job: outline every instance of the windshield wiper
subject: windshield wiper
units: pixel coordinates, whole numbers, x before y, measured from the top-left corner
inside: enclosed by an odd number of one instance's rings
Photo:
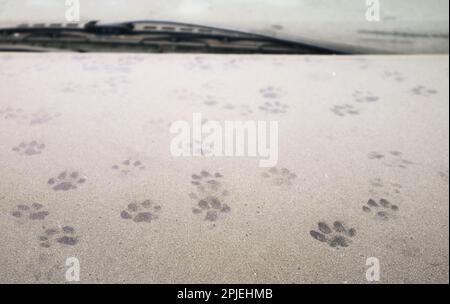
[[[94,21],[81,24],[39,24],[29,25],[25,24],[12,28],[6,28],[0,29],[0,45],[23,45],[47,48],[56,48],[82,52],[98,51],[113,52],[129,51],[146,52],[217,53],[264,54],[343,54],[341,52],[303,43],[289,41],[268,36],[218,28],[184,23],[157,21],[139,21],[112,23]]]

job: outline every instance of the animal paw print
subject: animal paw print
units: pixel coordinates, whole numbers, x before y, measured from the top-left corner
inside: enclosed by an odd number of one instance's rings
[[[383,75],[383,78],[388,80],[392,79],[397,82],[402,82],[406,79],[405,78],[403,75],[396,71],[385,71]]]
[[[185,154],[187,155],[200,156],[213,156],[214,154],[214,142],[210,142],[198,140],[194,140],[194,143],[190,143],[186,144],[185,149],[187,153]]]
[[[56,118],[62,115],[60,114],[50,114],[46,112],[38,111],[40,112],[33,113],[29,122],[31,126],[37,125],[41,125],[47,123]]]
[[[193,91],[185,88],[179,88],[181,89],[176,89],[171,92],[171,97],[181,101],[195,101],[199,99],[201,97]]]
[[[262,105],[258,107],[258,109],[267,113],[273,114],[277,114],[286,113],[289,106],[278,101],[273,101],[275,102],[266,102]]]
[[[213,96],[207,95],[209,96],[205,96],[204,99],[203,103],[208,106],[215,106],[219,104],[219,103],[215,97]]]
[[[444,181],[446,183],[450,182],[449,181],[449,172],[448,170],[446,171],[439,171],[438,174],[442,181]]]
[[[253,110],[247,105],[244,105],[236,106],[232,104],[227,104],[222,108],[226,110],[238,112],[241,116],[247,116],[253,114]]]
[[[391,183],[393,182],[387,183],[382,180],[382,179],[378,178],[374,178],[374,179],[369,180],[370,185],[378,190],[372,189],[371,188],[370,193],[374,195],[379,195],[379,190],[384,189],[382,190],[386,189],[386,191],[382,194],[386,195],[395,194],[400,194],[403,187],[403,186],[397,183]]]
[[[221,181],[224,177],[221,173],[217,172],[213,174],[203,169],[199,174],[193,174],[191,177],[191,184],[197,188],[197,193],[192,193],[188,196],[197,202],[197,204],[192,210],[193,213],[197,215],[205,213],[204,221],[214,222],[218,220],[221,214],[225,214],[231,212],[230,206],[224,202],[229,193],[227,190],[223,189],[223,185]]]
[[[127,209],[122,211],[120,215],[122,219],[127,220],[132,220],[137,223],[149,223],[154,220],[158,219],[158,214],[161,210],[161,205],[156,205],[150,200],[146,200],[140,203],[135,202],[128,204]]]
[[[6,120],[25,120],[28,118],[23,109],[22,108],[18,108],[6,107],[7,108],[0,109],[0,117],[1,117]]]
[[[195,214],[201,214],[205,212],[204,220],[207,221],[214,222],[218,220],[221,213],[228,213],[232,210],[227,204],[223,203],[219,197],[213,196],[208,196],[198,200],[198,205],[191,210]]]
[[[293,180],[298,177],[295,173],[291,172],[286,168],[282,168],[280,169],[275,167],[271,167],[268,171],[262,173],[261,176],[266,179],[270,179],[272,184],[276,186],[281,186],[285,185],[288,186],[292,185],[292,180]]]
[[[198,70],[205,71],[213,69],[213,65],[211,61],[204,57],[195,57],[187,66],[188,69],[193,70]]]
[[[438,94],[438,91],[435,89],[431,89],[421,85],[420,85],[411,89],[411,93],[414,95],[426,97],[429,97]]]
[[[35,221],[37,220],[41,221],[46,219],[45,218],[50,214],[48,211],[43,210],[44,206],[41,204],[37,203],[33,203],[30,205],[26,205],[22,204],[16,206],[15,210],[11,212],[12,216],[18,219],[22,219],[24,218]]]
[[[197,187],[197,191],[200,193],[217,193],[223,186],[221,182],[220,182],[224,177],[221,173],[217,172],[213,174],[205,170],[203,170],[198,174],[192,174],[191,179],[191,184]]]
[[[75,171],[74,172],[62,171],[58,176],[54,178],[50,178],[48,181],[48,185],[50,185],[54,191],[67,191],[77,189],[78,186],[86,182],[86,178],[85,177],[80,175],[80,173]]]
[[[154,130],[161,131],[168,131],[170,127],[170,123],[167,123],[163,118],[159,118],[157,119],[152,119],[148,121],[146,125]]]
[[[266,87],[259,90],[260,95],[264,98],[267,99],[278,99],[283,97],[284,95],[284,93],[282,89],[269,86],[270,87]]]
[[[41,247],[45,248],[49,248],[55,244],[59,244],[67,246],[73,246],[77,244],[79,240],[78,236],[77,236],[74,228],[70,226],[65,226],[61,228],[44,228],[44,232],[38,238]]]
[[[366,205],[363,206],[362,209],[365,213],[375,214],[375,218],[378,219],[387,220],[393,217],[395,212],[397,212],[399,209],[397,205],[391,204],[388,200],[384,199],[380,199],[378,204],[374,199],[369,199],[369,200]]]
[[[331,228],[327,223],[323,222],[318,222],[318,231],[314,230],[310,230],[310,235],[315,239],[321,242],[326,243],[330,246],[337,249],[341,247],[347,247],[351,244],[351,240],[356,234],[356,230],[353,228],[347,229],[344,223],[340,221],[335,221]]]
[[[239,111],[241,116],[247,116],[253,114],[254,112],[250,107],[249,105],[244,105],[246,104],[239,106]]]
[[[117,171],[124,175],[127,175],[133,172],[145,170],[146,167],[144,166],[140,160],[136,160],[128,159],[118,164],[116,164],[111,167],[112,169]]]
[[[344,105],[334,105],[331,109],[332,112],[336,115],[341,117],[350,116],[360,115],[360,111],[356,108],[350,105],[346,104]]]
[[[403,153],[398,151],[381,152],[373,151],[368,154],[368,158],[371,160],[379,160],[383,161],[383,164],[388,167],[395,167],[405,169],[414,164],[414,163],[410,161],[403,158]]]
[[[353,96],[354,100],[359,103],[363,103],[367,102],[368,103],[377,102],[379,99],[379,97],[375,96],[372,92],[368,91],[364,92],[360,91],[355,91],[352,96]]]
[[[21,143],[17,146],[12,149],[14,151],[22,155],[27,155],[29,156],[41,154],[41,153],[46,146],[35,141],[32,141],[28,143],[24,142]]]
[[[375,152],[371,152],[368,154],[368,158],[374,160],[379,160],[384,158],[385,156],[385,155],[379,152],[373,151]]]

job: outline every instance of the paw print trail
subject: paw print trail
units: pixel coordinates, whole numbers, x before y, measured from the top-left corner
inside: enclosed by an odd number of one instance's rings
[[[340,221],[335,221],[331,228],[327,223],[323,222],[319,222],[317,226],[318,226],[318,231],[314,230],[310,230],[310,235],[316,240],[320,242],[328,244],[331,247],[337,249],[341,247],[347,247],[351,244],[351,240],[356,234],[356,230],[353,228],[347,229],[344,223]]]

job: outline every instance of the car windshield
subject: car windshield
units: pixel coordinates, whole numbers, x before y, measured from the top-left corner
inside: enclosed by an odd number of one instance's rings
[[[163,1],[149,0],[98,0],[94,1],[72,0],[0,0],[0,27],[16,26],[25,23],[49,23],[73,21],[86,22],[94,20],[107,21],[154,20],[191,23],[266,35],[292,41],[349,52],[366,53],[448,53],[449,11],[449,2],[445,0],[432,0],[428,1],[414,0],[407,1],[399,0],[380,1],[376,0],[234,0],[167,0]]]

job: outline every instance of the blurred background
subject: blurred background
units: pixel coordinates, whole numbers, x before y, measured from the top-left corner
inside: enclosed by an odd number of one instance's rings
[[[269,35],[292,40],[317,44],[326,47],[337,47],[350,51],[378,53],[448,53],[449,47],[448,35],[449,31],[449,0],[443,0],[269,0],[166,0],[162,1],[150,0],[80,0],[80,21],[101,20],[113,21],[136,20],[155,20],[185,22],[240,30]],[[66,0],[0,0],[0,25],[3,27],[25,22],[64,22],[67,8]],[[367,19],[368,12],[375,13],[377,18]]]

